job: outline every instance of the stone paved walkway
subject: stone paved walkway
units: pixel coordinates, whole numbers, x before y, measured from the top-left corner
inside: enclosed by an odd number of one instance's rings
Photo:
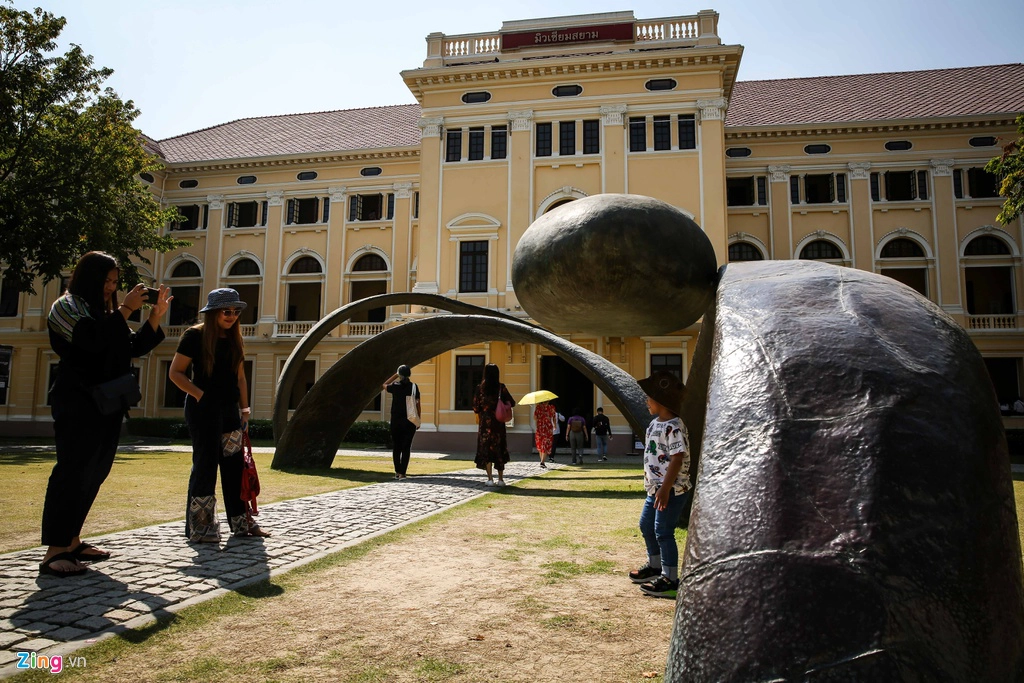
[[[97,564],[83,576],[63,578],[38,575],[38,564],[44,551],[39,548],[0,555],[0,678],[17,673],[18,651],[35,651],[46,655],[66,654],[110,635],[146,624],[181,609],[310,562],[348,546],[496,490],[485,485],[486,477],[481,470],[471,469],[451,473],[413,477],[267,505],[260,509],[259,522],[274,534],[269,538],[224,539],[220,544],[187,544],[183,536],[183,520],[87,539],[115,554],[110,560]],[[508,463],[504,476],[509,484],[544,472],[535,461]]]

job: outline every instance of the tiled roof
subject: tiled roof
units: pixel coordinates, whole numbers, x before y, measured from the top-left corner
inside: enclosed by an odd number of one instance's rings
[[[819,123],[842,123],[998,114],[1014,114],[1024,112],[1024,64],[1001,65],[918,71],[738,82],[734,85],[725,123],[730,127],[795,125]]]
[[[417,125],[421,110],[418,104],[401,105],[242,119],[159,141],[159,148],[167,163],[180,163],[312,153],[320,152],[327,153],[420,145],[420,132]]]

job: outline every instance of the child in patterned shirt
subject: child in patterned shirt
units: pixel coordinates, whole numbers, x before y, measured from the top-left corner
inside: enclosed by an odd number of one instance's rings
[[[648,557],[647,563],[629,573],[629,577],[644,593],[657,597],[676,598],[679,581],[678,549],[675,537],[675,529],[692,493],[689,471],[688,433],[679,416],[686,388],[681,380],[669,371],[661,370],[640,381],[639,385],[647,395],[649,413],[655,417],[646,430],[644,461],[644,484],[647,495],[640,517],[639,526],[645,541]]]

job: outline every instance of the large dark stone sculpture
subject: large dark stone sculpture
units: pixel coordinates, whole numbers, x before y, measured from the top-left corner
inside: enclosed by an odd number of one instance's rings
[[[659,335],[682,329],[699,319],[713,297],[717,266],[713,247],[701,228],[681,211],[659,200],[637,195],[601,194],[570,202],[540,217],[527,229],[515,249],[512,267],[512,282],[521,305],[536,321],[558,332],[584,332],[597,335],[618,336]]]
[[[381,383],[391,375],[399,362],[414,366],[455,348],[484,341],[495,340],[538,344],[551,350],[568,362],[594,383],[620,409],[635,431],[643,432],[649,420],[644,394],[635,379],[604,358],[540,328],[495,316],[467,315],[450,315],[433,317],[410,322],[388,330],[362,343],[335,363],[310,389],[282,431],[274,430],[278,441],[272,467],[329,467],[346,432],[372,398],[379,393]]]
[[[696,491],[666,674],[668,681],[1020,681],[1024,675],[1024,595],[1016,515],[1005,439],[994,394],[981,357],[966,333],[930,302],[895,281],[867,272],[802,261],[732,264],[724,269],[714,305],[706,317],[690,383],[689,422],[706,394],[706,420],[690,430],[704,432]]]

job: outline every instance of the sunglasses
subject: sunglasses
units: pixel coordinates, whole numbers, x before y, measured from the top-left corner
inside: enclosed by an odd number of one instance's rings
[[[231,316],[236,317],[240,315],[243,309],[231,308],[225,308],[223,309],[219,309],[219,312],[227,316]]]

